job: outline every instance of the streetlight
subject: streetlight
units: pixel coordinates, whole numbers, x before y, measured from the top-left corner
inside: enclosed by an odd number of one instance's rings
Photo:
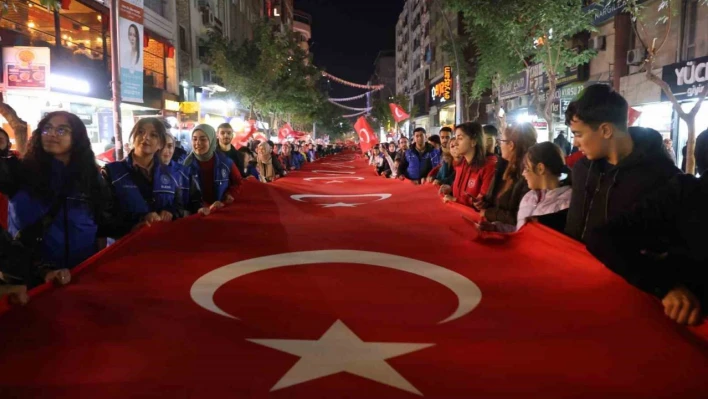
[[[460,73],[461,67],[459,60],[456,43],[450,26],[450,22],[439,0],[432,0],[438,7],[444,19],[450,41],[452,44],[455,60],[456,68],[455,81],[456,111],[455,118],[456,124],[461,124],[462,122],[463,105]]]

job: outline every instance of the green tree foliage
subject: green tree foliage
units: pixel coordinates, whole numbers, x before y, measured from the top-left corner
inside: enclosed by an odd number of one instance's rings
[[[280,32],[273,23],[263,22],[254,28],[253,38],[238,46],[218,35],[211,35],[207,41],[208,53],[207,62],[222,81],[225,87],[237,97],[241,103],[258,113],[276,115],[282,118],[297,115],[304,121],[322,98],[316,87],[320,75],[317,69],[309,63],[308,55],[297,45],[297,41],[293,34]]]
[[[557,76],[567,69],[587,63],[595,53],[572,45],[573,38],[580,33],[593,30],[590,16],[582,10],[583,0],[546,1],[542,2],[535,0],[447,0],[446,5],[451,9],[462,13],[467,31],[472,40],[477,52],[477,69],[471,91],[472,97],[477,98],[491,88],[498,93],[499,85],[515,73],[532,64],[542,63],[549,86],[548,93],[554,93],[557,85]],[[540,113],[549,122],[549,135],[553,135],[552,101],[547,101]]]
[[[2,15],[10,10],[10,8],[15,8],[17,0],[0,0],[0,15]],[[39,0],[40,4],[46,7],[50,10],[59,10],[61,7],[61,0]]]
[[[285,33],[280,32],[273,23],[265,21],[255,27],[253,38],[238,46],[217,35],[210,36],[207,42],[209,56],[206,61],[223,82],[224,86],[254,113],[263,117],[270,117],[270,123],[275,129],[283,121],[290,121],[296,130],[311,131],[313,123],[317,123],[318,136],[324,131],[331,135],[336,134],[345,129],[351,129],[351,123],[342,117],[342,112],[327,101],[326,97],[318,88],[318,82],[321,77],[321,72],[309,62],[308,55],[299,47],[297,38],[291,32]]]

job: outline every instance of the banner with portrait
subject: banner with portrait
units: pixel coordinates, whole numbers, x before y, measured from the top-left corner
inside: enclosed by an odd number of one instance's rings
[[[143,102],[143,85],[144,81],[143,72],[143,20],[144,16],[143,3],[144,0],[120,0],[119,5],[119,53],[121,92],[122,100],[127,101],[141,103]]]

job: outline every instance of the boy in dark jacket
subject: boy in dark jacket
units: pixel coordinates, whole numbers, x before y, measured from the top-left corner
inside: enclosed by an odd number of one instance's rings
[[[588,232],[587,249],[613,271],[638,288],[661,299],[667,316],[682,324],[699,324],[708,307],[708,247],[705,242],[705,231],[708,221],[708,135],[707,131],[701,134],[697,140],[695,153],[697,169],[701,175],[700,179],[687,175],[677,175],[658,191],[641,202],[633,211],[611,221],[608,225]],[[656,237],[660,237],[668,244],[666,248],[657,250],[647,245],[655,241]],[[662,254],[648,255],[653,252]]]
[[[628,105],[625,99],[609,86],[597,84],[585,89],[577,100],[571,102],[566,112],[566,123],[575,134],[574,143],[586,157],[577,162],[572,171],[573,188],[565,234],[584,242],[586,232],[605,224],[615,217],[629,211],[643,196],[655,191],[675,175],[680,173],[664,150],[661,135],[653,129],[641,128],[628,128]]]

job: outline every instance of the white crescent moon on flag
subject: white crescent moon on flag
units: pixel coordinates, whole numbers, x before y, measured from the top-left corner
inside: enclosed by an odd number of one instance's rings
[[[397,107],[393,108],[395,109],[395,113],[397,118],[401,118],[402,116],[402,114],[399,108]]]
[[[315,194],[298,194],[296,195],[291,195],[291,199],[301,202],[303,198],[348,198],[371,197],[379,197],[379,199],[373,202],[381,201],[390,198],[393,194],[364,194],[342,195],[337,195]]]
[[[285,253],[244,260],[240,261],[212,270],[195,281],[191,288],[190,293],[192,300],[204,309],[223,316],[234,319],[238,318],[225,312],[214,303],[214,295],[218,289],[230,281],[249,274],[262,271],[292,266],[332,263],[346,263],[364,265],[377,266],[409,273],[420,276],[443,285],[456,295],[458,303],[452,314],[437,324],[442,324],[459,318],[469,313],[480,303],[482,296],[481,291],[477,285],[466,277],[458,273],[434,264],[406,257],[384,253],[352,250],[322,250]]]
[[[368,131],[364,128],[361,128],[359,132],[359,135],[362,139],[363,141],[365,136],[365,138],[366,143],[370,142]],[[363,136],[362,138],[362,134],[363,132]]]

